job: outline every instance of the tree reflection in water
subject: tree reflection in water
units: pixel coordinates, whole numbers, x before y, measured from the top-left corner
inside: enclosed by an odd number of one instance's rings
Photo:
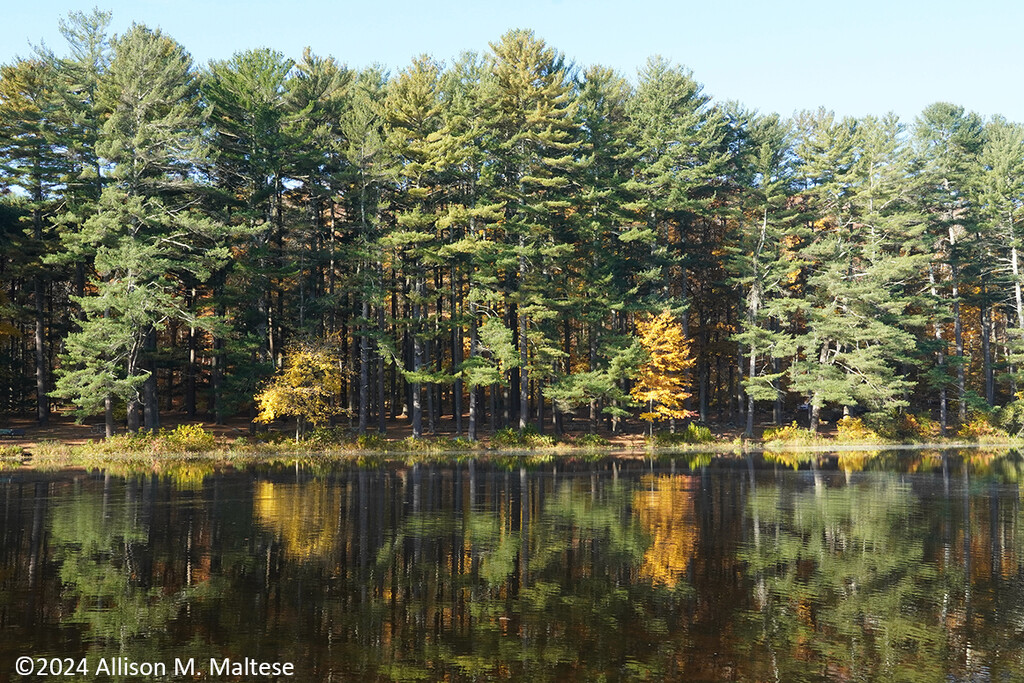
[[[466,464],[311,473],[283,469],[190,476],[14,475],[0,483],[0,667],[12,666],[16,654],[119,656],[138,661],[173,661],[173,657],[242,657],[295,662],[302,680],[654,679],[683,680],[865,680],[1018,679],[1024,669],[1020,645],[1024,610],[1019,454],[915,453],[907,459],[885,452],[857,457],[842,454],[793,463],[778,459],[745,463],[694,458],[691,466],[660,463],[588,464],[532,470]]]

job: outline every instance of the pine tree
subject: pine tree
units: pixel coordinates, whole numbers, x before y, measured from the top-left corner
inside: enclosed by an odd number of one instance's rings
[[[984,286],[1004,293],[995,295],[999,300],[1012,302],[1013,320],[1006,320],[1013,350],[1009,359],[1013,366],[1011,376],[1016,386],[1024,360],[1024,297],[1022,293],[1023,269],[1020,259],[1024,227],[1024,126],[997,117],[985,127],[985,141],[978,160],[980,167],[975,190],[987,252],[987,268],[981,273]],[[986,352],[986,397],[991,405],[995,402],[993,368]],[[984,340],[989,340],[991,323],[984,326]]]
[[[158,331],[175,317],[199,324],[178,300],[180,274],[202,277],[226,251],[204,249],[204,236],[217,228],[192,208],[193,169],[203,156],[197,90],[190,58],[181,46],[161,33],[137,25],[114,41],[114,56],[99,88],[99,99],[108,114],[97,149],[101,156],[114,166],[111,183],[104,188],[95,214],[86,221],[79,239],[95,249],[95,295],[78,299],[85,315],[80,334],[69,337],[57,393],[84,409],[95,407],[97,382],[106,388],[108,434],[112,429],[110,403],[115,397],[128,401],[129,428],[139,427],[139,409],[144,407],[146,428],[159,426],[155,356]],[[102,378],[88,378],[81,369],[102,371]]]
[[[282,345],[281,323],[275,309],[283,306],[280,282],[289,270],[284,261],[284,193],[287,168],[292,159],[293,143],[288,131],[289,106],[287,100],[292,61],[274,50],[258,49],[235,54],[230,60],[212,62],[202,84],[202,94],[209,107],[208,119],[212,125],[214,165],[211,171],[222,202],[220,221],[249,234],[243,258],[235,259],[215,275],[214,294],[219,314],[229,322],[235,333],[219,335],[214,339],[213,398],[215,417],[219,423],[226,408],[247,402],[262,379],[272,372]]]
[[[940,392],[940,423],[944,433],[947,427],[947,411],[948,363],[952,363],[955,368],[959,421],[966,421],[968,396],[966,386],[962,305],[964,300],[965,280],[970,279],[971,255],[976,244],[974,224],[977,218],[969,189],[983,141],[983,130],[980,116],[948,103],[936,103],[926,108],[918,118],[914,129],[919,212],[925,214],[932,256],[929,266],[929,281],[935,309],[932,322],[937,349],[937,363],[932,376],[932,383]],[[943,327],[950,318],[953,323],[954,354],[947,356],[948,336],[944,337]]]
[[[30,224],[27,231],[29,238],[25,255],[29,260],[24,274],[32,280],[32,306],[34,321],[35,380],[38,425],[45,426],[49,420],[49,367],[46,336],[45,291],[49,275],[43,261],[52,232],[53,212],[58,187],[67,175],[65,160],[59,151],[59,132],[55,124],[60,104],[54,74],[47,64],[39,60],[23,60],[0,69],[0,168],[4,172],[0,182],[5,186],[19,188],[25,195]]]
[[[621,330],[628,308],[621,304],[631,296],[631,259],[636,258],[638,246],[642,260],[642,242],[623,236],[635,232],[632,213],[622,208],[636,199],[629,188],[634,159],[629,141],[627,108],[632,89],[621,75],[607,68],[596,66],[586,69],[578,86],[577,125],[580,131],[580,159],[573,178],[574,210],[558,239],[575,245],[575,253],[557,272],[562,291],[558,312],[562,344],[557,378],[544,392],[555,403],[556,429],[561,427],[561,413],[571,413],[581,406],[588,407],[588,430],[594,431],[600,410],[612,416],[614,425],[627,414],[621,404],[628,401],[624,390],[625,358],[636,355],[628,338]]]
[[[504,217],[504,204],[493,200],[486,188],[490,157],[485,146],[488,138],[487,112],[494,85],[493,75],[482,58],[474,53],[466,53],[441,76],[441,95],[443,100],[444,130],[449,142],[447,152],[450,156],[447,212],[438,219],[437,228],[448,232],[449,240],[438,252],[452,267],[451,285],[454,324],[455,408],[457,424],[461,422],[461,398],[464,387],[468,392],[468,439],[476,440],[482,415],[486,412],[482,405],[483,391],[488,387],[493,399],[501,389],[506,372],[510,372],[519,364],[502,361],[502,370],[494,373],[495,352],[484,345],[481,338],[482,325],[495,324],[494,315],[506,301],[501,289],[502,271],[508,267],[500,236],[500,224]],[[468,346],[468,357],[463,358],[463,346]],[[468,327],[468,345],[465,340],[464,327]],[[492,412],[490,421],[493,427],[496,417]]]
[[[733,283],[741,291],[743,315],[740,332],[732,337],[747,349],[745,390],[747,399],[745,435],[753,436],[755,400],[780,400],[782,373],[776,365],[787,336],[780,328],[790,305],[787,288],[790,276],[799,266],[798,258],[789,244],[794,233],[792,142],[790,126],[776,115],[752,117],[744,126],[742,148],[736,155],[741,166],[738,176],[745,187],[738,210],[736,236],[730,250],[729,267],[733,275]],[[766,367],[762,366],[770,357],[774,362]]]
[[[518,391],[518,426],[524,429],[529,419],[530,377],[535,374],[539,384],[551,367],[551,359],[560,353],[551,337],[548,323],[556,313],[547,283],[551,274],[573,252],[573,246],[555,239],[558,224],[571,204],[566,197],[579,144],[575,124],[576,107],[564,57],[530,31],[511,31],[492,45],[491,70],[493,75],[490,110],[487,114],[491,135],[487,145],[494,160],[488,175],[495,201],[505,202],[504,243],[510,268],[505,273],[510,327],[514,325],[515,341],[520,355],[519,376],[512,381]],[[543,400],[538,393],[538,407],[543,408]]]
[[[710,106],[710,98],[688,70],[657,57],[649,59],[640,75],[636,92],[630,102],[631,137],[635,146],[636,170],[631,188],[637,194],[638,200],[627,207],[635,212],[656,242],[652,242],[647,271],[640,271],[645,283],[640,291],[655,308],[669,301],[674,306],[685,306],[687,301],[688,269],[696,256],[691,253],[688,235],[697,221],[707,216],[728,157],[724,142],[726,128],[724,116]],[[685,331],[689,323],[684,312],[682,322]]]
[[[829,402],[847,407],[858,404],[880,411],[904,407],[911,384],[901,368],[913,364],[917,334],[923,322],[915,313],[920,303],[910,284],[926,263],[920,240],[921,226],[908,219],[912,214],[900,212],[909,202],[911,186],[906,182],[904,145],[900,126],[894,116],[879,120],[869,118],[859,123],[849,119],[836,122],[830,113],[820,112],[803,118],[802,139],[796,151],[801,157],[800,173],[804,183],[805,212],[811,227],[800,253],[805,263],[805,286],[799,306],[806,328],[794,341],[791,379],[793,388],[809,396],[812,431],[818,428],[820,409]]]
[[[388,355],[392,364],[398,360],[394,346],[387,343],[383,329],[372,330],[376,321],[382,329],[386,297],[384,281],[385,264],[378,244],[381,235],[385,196],[394,174],[392,155],[386,141],[386,119],[384,113],[384,102],[387,92],[386,74],[379,68],[372,67],[359,73],[353,85],[350,103],[341,120],[343,154],[347,162],[343,185],[347,200],[346,209],[351,221],[352,240],[348,252],[348,258],[357,265],[350,277],[350,286],[356,297],[351,313],[358,330],[353,336],[354,343],[358,340],[359,391],[350,392],[350,402],[358,395],[358,428],[362,433],[367,427],[370,404],[370,363],[371,343],[376,342],[381,356]],[[379,431],[384,425],[383,394],[379,408]],[[378,312],[375,320],[371,313],[375,306]],[[384,394],[379,381],[378,391]],[[383,375],[382,363],[379,371]]]

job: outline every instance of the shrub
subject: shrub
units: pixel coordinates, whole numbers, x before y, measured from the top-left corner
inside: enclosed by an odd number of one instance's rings
[[[8,460],[13,459],[21,460],[24,454],[24,450],[21,446],[13,445],[8,445],[0,445],[0,459]]]
[[[1019,394],[1017,399],[1011,402],[997,411],[995,415],[995,420],[998,425],[1009,433],[1018,436],[1024,435],[1024,398]]]
[[[357,437],[356,442],[356,447],[361,450],[383,451],[387,451],[388,441],[384,436],[379,434],[362,434]]]
[[[216,446],[216,438],[212,433],[206,430],[199,424],[182,424],[171,430],[161,429],[157,436],[157,445],[159,450],[169,452],[204,452],[214,450]]]
[[[1002,438],[1006,437],[1006,433],[994,425],[992,423],[988,415],[981,414],[977,414],[969,421],[961,425],[957,432],[958,437],[971,439]]]
[[[556,440],[553,436],[539,434],[535,427],[531,425],[520,431],[508,427],[497,431],[490,441],[492,447],[499,448],[547,448],[555,445]]]
[[[836,423],[837,433],[837,440],[845,442],[869,442],[874,443],[882,440],[881,435],[866,425],[863,419],[846,416],[841,419]]]
[[[321,427],[313,430],[307,434],[304,440],[305,444],[312,448],[325,448],[347,444],[353,441],[351,433],[347,429],[339,427]]]
[[[873,413],[865,418],[865,423],[885,440],[901,442],[916,442],[930,440],[939,436],[940,432],[938,423],[925,415],[917,415],[906,413]]]
[[[57,440],[53,439],[48,439],[39,441],[32,450],[32,455],[34,460],[52,460],[60,458],[67,458],[70,454],[71,448]]]
[[[790,425],[776,427],[772,427],[764,430],[763,439],[766,442],[780,442],[798,444],[811,444],[817,439],[817,435],[810,430],[800,427],[795,421]]]
[[[575,438],[575,445],[582,447],[605,447],[610,445],[610,441],[606,438],[597,434],[583,434]]]
[[[697,444],[711,442],[714,438],[709,428],[705,426],[690,423],[683,428],[675,432],[657,432],[647,440],[649,445],[657,447],[662,447]]]
[[[511,448],[524,446],[525,444],[522,434],[518,431],[511,428],[505,428],[497,430],[490,440],[491,445],[497,448]]]

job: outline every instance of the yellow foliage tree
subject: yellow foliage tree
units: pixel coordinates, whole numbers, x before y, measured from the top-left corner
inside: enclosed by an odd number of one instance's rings
[[[255,398],[260,411],[255,421],[268,423],[282,417],[296,417],[296,440],[301,439],[307,424],[318,425],[326,423],[337,409],[333,404],[334,399],[340,394],[342,386],[342,373],[340,356],[336,350],[325,344],[300,343],[290,346],[286,352],[283,370]]]
[[[659,315],[646,319],[637,320],[636,324],[640,343],[648,355],[648,360],[641,367],[630,396],[647,409],[639,416],[648,422],[653,433],[653,422],[686,418],[694,413],[683,408],[685,400],[690,397],[687,373],[694,363],[688,341],[685,336],[681,325],[667,309]]]

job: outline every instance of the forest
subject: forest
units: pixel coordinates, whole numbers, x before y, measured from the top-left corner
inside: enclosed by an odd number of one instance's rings
[[[379,66],[356,70],[308,50],[296,61],[265,47],[199,66],[172,36],[141,25],[110,36],[110,14],[96,10],[63,19],[64,54],[42,47],[0,70],[0,412],[35,415],[44,426],[56,410],[105,421],[106,430],[157,428],[168,413],[217,422],[258,413],[255,397],[296,358],[312,357],[337,370],[338,381],[312,381],[329,390],[330,420],[366,434],[405,419],[415,437],[438,431],[442,422],[471,439],[507,427],[551,432],[636,429],[645,421],[682,418],[744,426],[802,419],[813,431],[832,414],[923,415],[947,429],[1016,403],[1024,360],[1020,243],[1024,230],[1024,127],[1000,117],[984,118],[952,103],[933,103],[908,124],[891,115],[843,118],[824,108],[783,117],[712,99],[688,69],[654,56],[631,78],[603,66],[581,66],[529,30],[510,30],[482,54],[464,53],[449,64],[424,55],[394,74]]]

